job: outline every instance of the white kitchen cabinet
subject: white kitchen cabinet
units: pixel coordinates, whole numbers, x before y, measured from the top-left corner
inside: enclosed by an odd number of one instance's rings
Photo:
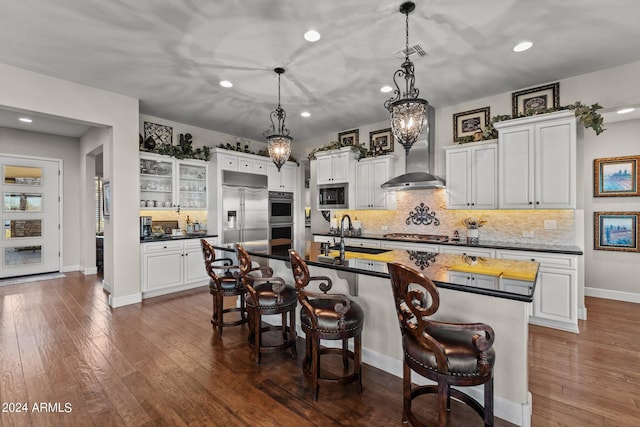
[[[381,185],[395,176],[395,157],[391,155],[361,159],[356,163],[355,168],[356,189],[355,194],[355,209],[395,209],[396,206],[395,201],[396,192],[382,190]]]
[[[552,113],[499,122],[494,125],[499,132],[499,209],[574,209],[576,205],[576,119],[572,110]]]
[[[207,188],[208,163],[200,160],[179,160],[171,157],[148,153],[140,153],[140,209],[173,209],[178,206],[184,210],[196,209],[201,211],[208,208]]]
[[[141,244],[141,270],[143,298],[147,298],[188,289],[195,287],[206,285],[209,280],[205,267],[199,239],[185,239],[187,240],[150,242]],[[207,238],[207,241],[213,244],[217,242],[217,238]]]
[[[349,259],[349,266],[355,268],[365,270],[378,272],[383,273],[387,273],[387,266],[385,262],[367,260],[367,259],[358,258],[356,259]]]
[[[447,209],[498,209],[498,141],[488,141],[463,145],[446,147],[446,172],[447,194]]]
[[[236,171],[261,175],[267,175],[267,168],[271,160],[263,156],[229,150],[214,148],[211,155],[216,156],[216,162],[219,168],[222,170]]]
[[[280,172],[272,161],[267,165],[268,185],[269,191],[276,191],[295,192],[297,180],[297,168],[295,164],[291,163],[286,163],[282,166]]]
[[[349,182],[353,177],[351,172],[353,169],[356,158],[356,154],[348,147],[340,148],[342,149],[316,153],[317,184],[328,184]]]
[[[353,246],[367,248],[380,248],[380,241],[372,239],[366,239],[346,237],[345,236],[344,241],[346,246]],[[339,237],[335,240],[339,241]]]
[[[536,285],[530,322],[536,324],[574,332],[578,332],[577,319],[578,282],[577,277],[578,260],[576,255],[515,251],[497,250],[497,258],[518,260],[535,261],[540,264]]]
[[[457,271],[450,271],[448,273],[450,283],[467,286],[485,289],[491,289],[495,290],[498,289],[499,282],[499,278],[495,276]]]

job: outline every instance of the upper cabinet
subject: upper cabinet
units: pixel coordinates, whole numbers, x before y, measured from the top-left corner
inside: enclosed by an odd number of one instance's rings
[[[338,150],[324,152],[320,152],[315,154],[317,162],[317,184],[322,184],[345,183],[350,181],[350,173],[353,169],[353,165],[356,159],[356,154],[348,147],[344,147]]]
[[[445,147],[446,155],[447,209],[496,209],[498,205],[498,141],[488,141],[462,145]]]
[[[170,208],[180,207],[182,209],[207,209],[207,182],[208,166],[206,162],[198,160],[178,160],[171,157],[147,153],[140,153],[140,207],[149,209]]]
[[[267,164],[268,187],[269,191],[274,191],[295,192],[297,180],[297,166],[292,163],[286,163],[282,166],[280,172],[272,161]]]
[[[576,119],[573,111],[562,111],[553,113],[500,122],[494,125],[499,132],[499,208],[504,209],[573,209],[576,205]]]
[[[381,185],[385,182],[394,177],[395,169],[395,158],[391,154],[379,157],[362,159],[357,162],[355,167],[356,175],[355,209],[395,209],[395,192],[389,192],[381,189]]]

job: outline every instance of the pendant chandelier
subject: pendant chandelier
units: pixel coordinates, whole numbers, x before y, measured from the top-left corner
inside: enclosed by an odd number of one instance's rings
[[[267,138],[269,156],[276,166],[279,172],[283,164],[289,159],[291,150],[291,142],[293,138],[289,136],[290,131],[285,126],[286,113],[282,108],[280,104],[280,76],[285,72],[284,68],[277,67],[273,70],[278,74],[278,104],[276,109],[270,113],[271,127],[263,135]],[[274,120],[278,121],[277,128]]]
[[[391,128],[395,138],[405,149],[407,154],[413,145],[419,138],[428,120],[427,115],[428,103],[425,99],[418,98],[419,94],[419,90],[414,87],[415,80],[414,69],[414,65],[409,58],[409,15],[415,8],[415,3],[411,2],[405,2],[400,6],[399,11],[406,16],[405,59],[401,66],[394,74],[393,80],[396,87],[394,91],[394,97],[386,101],[384,105],[390,113]],[[397,79],[404,78],[404,90],[401,90]]]

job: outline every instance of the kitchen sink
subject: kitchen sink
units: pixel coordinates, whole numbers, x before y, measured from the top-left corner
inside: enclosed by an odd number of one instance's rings
[[[391,251],[388,249],[370,248],[366,247],[352,246],[345,246],[345,252],[352,252],[376,255]],[[339,244],[334,246],[330,247],[330,249],[335,250],[339,250]]]

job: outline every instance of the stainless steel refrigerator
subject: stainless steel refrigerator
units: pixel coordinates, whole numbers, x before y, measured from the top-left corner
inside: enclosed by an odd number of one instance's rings
[[[222,199],[223,221],[222,233],[223,243],[249,242],[263,240],[267,240],[269,236],[268,211],[268,193],[266,176],[229,171],[223,171]]]

